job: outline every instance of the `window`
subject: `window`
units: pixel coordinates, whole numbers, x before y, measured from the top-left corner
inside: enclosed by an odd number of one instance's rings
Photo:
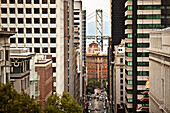
[[[123,80],[120,80],[120,83],[123,83]]]
[[[34,0],[34,4],[39,4],[39,0]]]
[[[18,8],[18,14],[23,14],[23,8]]]
[[[18,28],[18,33],[23,33],[24,32],[23,28]]]
[[[40,38],[34,38],[34,43],[40,43]]]
[[[123,101],[123,97],[121,97],[121,101]]]
[[[52,67],[53,72],[56,72],[56,67]]]
[[[1,13],[3,14],[7,14],[7,8],[1,8]]]
[[[55,9],[56,10],[55,8],[51,8],[50,10],[50,14],[55,14],[56,13]]]
[[[48,43],[48,38],[42,38],[42,43]]]
[[[48,22],[47,18],[43,18],[42,21],[43,24],[47,24]]]
[[[132,85],[132,80],[126,80],[128,81],[128,85]]]
[[[31,18],[26,18],[26,22],[27,24],[31,24],[32,22]]]
[[[123,63],[123,58],[120,58],[120,63]]]
[[[2,22],[3,23],[7,23],[7,18],[1,18]]]
[[[128,99],[128,102],[132,103],[133,101],[133,99]]]
[[[28,33],[28,34],[32,33],[32,28],[26,28],[26,33]]]
[[[4,60],[9,61],[9,50],[6,50],[5,53],[5,57],[6,59]]]
[[[24,38],[18,38],[18,43],[24,43]]]
[[[48,48],[42,48],[43,53],[48,53]]]
[[[42,0],[42,4],[47,4],[47,0]]]
[[[40,23],[40,19],[38,18],[34,18],[34,22],[35,24],[39,24]]]
[[[18,4],[23,4],[23,0],[18,0]]]
[[[23,18],[18,18],[18,24],[23,24]]]
[[[56,28],[50,28],[50,33],[56,33]]]
[[[79,15],[79,12],[74,12],[74,15]]]
[[[2,5],[3,4],[7,3],[7,0],[1,0]]]
[[[56,38],[50,38],[50,43],[56,43]]]
[[[56,53],[56,48],[50,48],[50,53]]]
[[[31,0],[26,0],[27,5],[28,4],[31,4]]]
[[[121,91],[120,94],[123,95],[123,91]]]
[[[55,0],[50,0],[50,4],[55,4]]]
[[[123,72],[123,68],[120,68],[120,72]]]
[[[15,14],[15,8],[10,8],[10,14]]]
[[[26,43],[32,43],[32,38],[26,38]]]
[[[38,28],[34,28],[34,33],[40,33],[40,29]]]
[[[15,23],[15,18],[10,18],[10,23],[13,24]]]
[[[123,74],[120,74],[120,78],[123,78]]]
[[[42,33],[48,33],[48,29],[46,28],[42,28]]]
[[[15,4],[15,0],[10,0],[10,4]]]
[[[34,8],[34,14],[39,14],[39,8]]]
[[[27,14],[31,14],[31,8],[26,8],[26,12]]]
[[[42,14],[47,14],[48,10],[47,12],[47,8],[42,8]]]
[[[123,85],[122,86],[121,84],[120,89],[123,89]]]
[[[32,48],[29,48],[29,51],[32,52]]]
[[[52,58],[52,62],[55,63],[56,63],[56,58],[54,58],[56,57]]]
[[[51,24],[55,24],[56,22],[56,18],[50,18],[50,22]]]
[[[40,48],[34,48],[34,52],[36,53],[40,53]]]
[[[16,39],[14,38],[10,38],[10,43],[16,43]]]
[[[3,28],[3,31],[7,31],[7,28]]]
[[[15,32],[15,28],[10,28],[10,31]]]
[[[74,20],[79,20],[79,17],[75,17]]]

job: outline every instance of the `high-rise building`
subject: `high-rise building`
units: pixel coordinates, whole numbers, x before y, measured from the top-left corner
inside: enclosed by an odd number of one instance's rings
[[[80,0],[75,0],[74,3],[74,45],[76,49],[77,53],[77,74],[79,75],[76,75],[76,80],[78,84],[76,85],[76,89],[77,89],[75,93],[76,98],[78,98],[77,100],[80,104],[80,99],[82,96],[82,85],[83,69],[83,64],[82,66],[83,60],[83,45],[82,30],[83,30],[82,27],[82,1]]]
[[[30,52],[34,52],[38,54],[43,54],[41,53],[50,54],[52,55],[53,64],[52,62],[53,72],[53,79],[55,79],[55,81],[53,85],[57,91],[53,91],[61,94],[64,90],[64,37],[64,1],[62,0],[8,0],[1,0],[0,5],[1,9],[0,14],[0,18],[1,16],[0,22],[1,26],[8,31],[15,31],[17,32],[14,36],[10,37],[11,48],[12,47],[22,47],[29,48]]]
[[[170,92],[169,88],[170,84],[170,46],[170,28],[160,30],[151,32],[150,37],[149,59],[150,67],[149,88],[150,86],[149,97],[149,112],[152,113],[169,113],[170,111]]]
[[[126,91],[126,97],[125,95],[126,101],[126,112],[132,113],[134,107],[133,106],[134,103],[137,102],[137,106],[138,108],[144,104],[146,103],[144,102],[139,101],[143,96],[142,92],[146,91],[145,90],[145,84],[149,75],[149,53],[147,49],[150,45],[149,40],[149,33],[154,30],[162,28],[170,25],[168,21],[167,12],[169,9],[167,8],[169,5],[168,1],[160,0],[154,0],[148,1],[144,0],[142,1],[138,1],[137,12],[137,62],[137,75],[133,75],[132,71],[133,66],[132,55],[133,54],[132,47],[133,49],[132,40],[132,28],[133,30],[132,23],[133,23],[132,10],[133,8],[132,1],[126,0],[125,7],[126,11],[125,12],[126,21],[125,19],[125,57],[126,70],[125,68],[126,77],[125,79],[126,83],[125,87]],[[135,82],[137,85],[137,95],[137,101],[133,99],[134,92],[133,91],[132,83],[133,83],[132,79],[133,79],[132,75],[137,77],[137,81]]]

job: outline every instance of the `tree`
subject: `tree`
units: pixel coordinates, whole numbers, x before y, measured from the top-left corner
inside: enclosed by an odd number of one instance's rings
[[[77,102],[77,101],[72,98],[69,94],[70,93],[63,92],[63,95],[62,96],[57,94],[57,93],[48,98],[48,104],[47,108],[44,110],[46,113],[81,113],[82,111],[81,105],[80,107]]]
[[[12,85],[8,83],[9,84],[1,85],[0,83],[0,112],[7,113],[40,113],[41,111],[41,105],[38,103],[36,103],[34,97],[30,98],[30,96],[23,91],[22,92],[21,94],[17,93],[14,89]]]

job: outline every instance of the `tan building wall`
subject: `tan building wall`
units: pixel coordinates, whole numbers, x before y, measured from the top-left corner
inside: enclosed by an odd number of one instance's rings
[[[150,54],[149,58],[150,68],[150,75],[149,79],[150,89],[150,98],[149,103],[150,109],[150,113],[170,113],[170,88],[169,90],[170,82],[170,42],[170,28],[166,28],[166,29],[155,31],[150,34],[150,49],[149,47]]]

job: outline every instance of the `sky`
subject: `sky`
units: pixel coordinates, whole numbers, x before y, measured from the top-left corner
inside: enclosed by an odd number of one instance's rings
[[[86,10],[86,14],[87,18],[86,16],[87,21],[86,19],[87,25],[87,32],[89,28],[88,23],[91,24],[92,21],[92,23],[95,22],[95,13],[96,9],[102,9],[104,13],[103,14],[103,21],[110,21],[110,0],[82,0],[83,4],[82,8],[83,6],[83,10],[84,9]],[[104,50],[106,53],[107,49],[108,41],[106,40],[104,40]],[[88,49],[88,45],[91,43],[92,43],[93,40],[87,40],[86,43]],[[93,14],[90,16],[88,15]],[[87,34],[88,36],[88,33]]]
[[[110,15],[110,0],[82,0],[83,4],[83,9],[86,9],[87,13],[87,19],[88,19],[88,15],[96,11],[96,9],[103,9],[104,13],[103,12],[104,17],[104,21],[108,21],[111,19],[109,18],[111,17],[107,17],[104,15],[108,14],[108,16]],[[95,21],[95,17],[92,18],[92,19],[87,20],[87,24],[89,21]]]

